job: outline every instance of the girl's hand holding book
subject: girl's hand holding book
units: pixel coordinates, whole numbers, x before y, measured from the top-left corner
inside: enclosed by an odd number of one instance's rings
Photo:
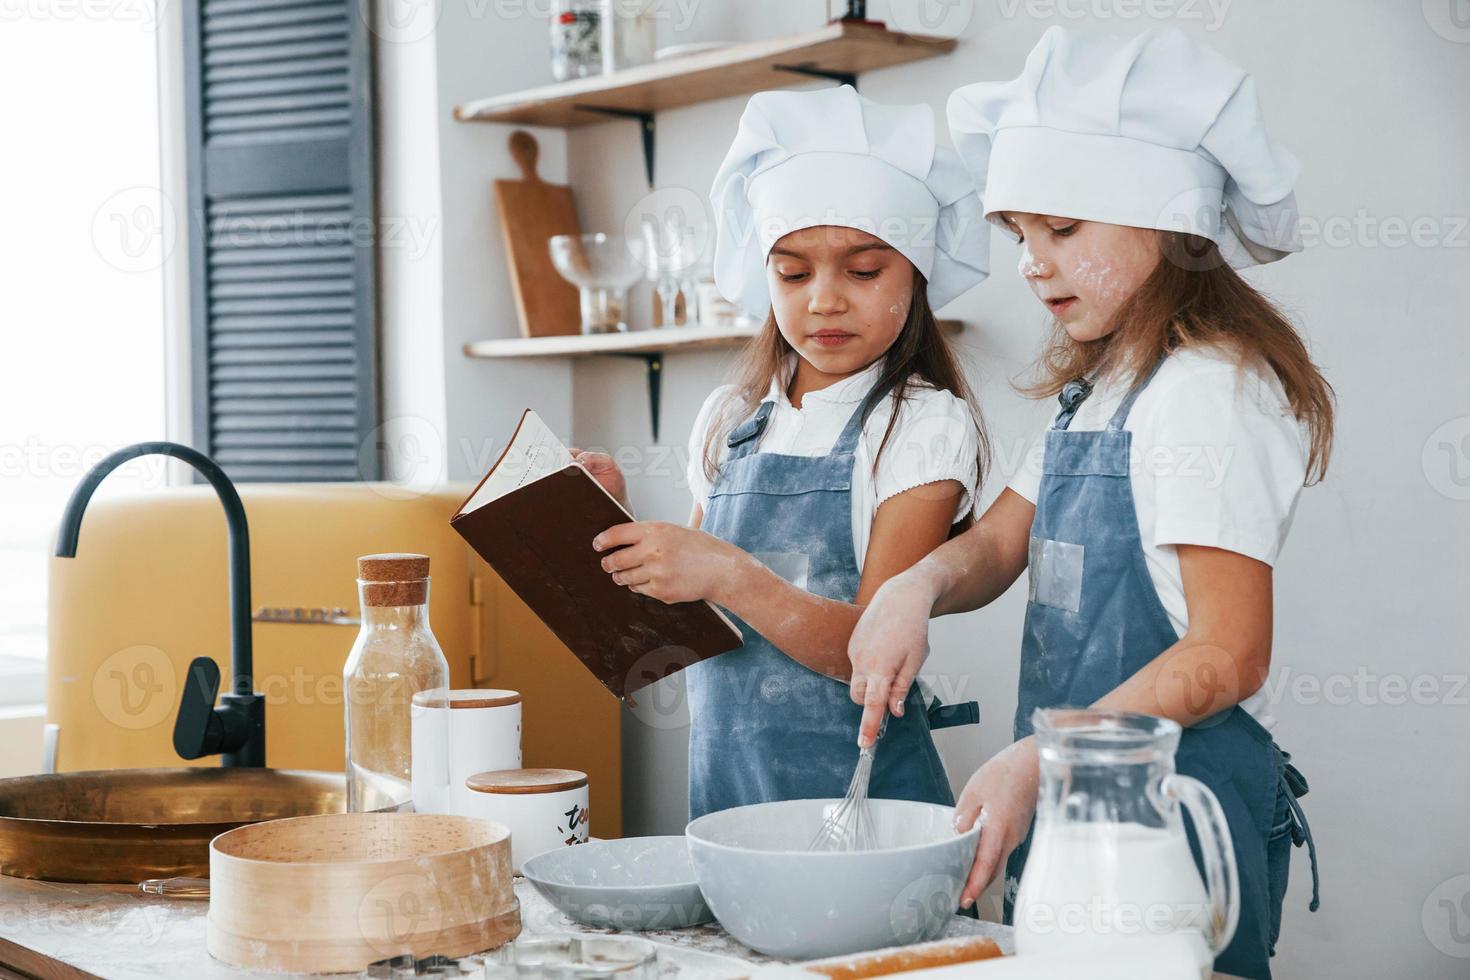
[[[613,580],[637,593],[669,603],[703,600],[724,604],[725,593],[734,583],[743,565],[751,558],[740,549],[706,532],[671,523],[647,521],[622,524],[609,528],[593,540],[593,548],[600,552],[609,552],[602,560],[603,569],[612,574]]]

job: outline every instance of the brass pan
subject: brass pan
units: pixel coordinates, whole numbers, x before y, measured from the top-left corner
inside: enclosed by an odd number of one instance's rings
[[[345,811],[345,779],[342,773],[252,768],[189,767],[84,771],[0,779],[0,874],[67,882],[124,883],[177,876],[206,877],[209,872],[209,843],[216,835],[241,826],[273,819]]]

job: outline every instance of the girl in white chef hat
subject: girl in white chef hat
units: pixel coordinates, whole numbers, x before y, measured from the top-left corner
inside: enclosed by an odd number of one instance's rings
[[[1171,718],[1185,726],[1176,757],[1178,769],[1207,783],[1221,802],[1233,838],[1243,908],[1233,941],[1215,963],[1219,971],[1269,978],[1292,844],[1312,843],[1297,801],[1307,786],[1273,741],[1262,687],[1271,661],[1272,575],[1303,485],[1321,478],[1327,466],[1333,427],[1333,393],[1287,318],[1234,270],[1299,251],[1295,159],[1266,137],[1253,82],[1246,73],[1174,29],[1126,40],[1053,28],[1044,35],[1015,81],[969,85],[953,93],[947,111],[956,146],[981,192],[987,216],[1021,245],[1020,273],[1054,320],[1034,392],[1061,400],[1027,465],[975,526],[884,586],[870,603],[850,643],[854,700],[866,702],[865,737],[886,710],[899,715],[905,690],[925,656],[929,617],[977,608],[1002,594],[1029,565],[1030,583],[1013,743],[979,769],[958,800],[957,825],[967,830],[982,812],[986,823],[963,900],[973,902],[1008,853],[1007,916],[1028,847],[1039,782],[1032,712],[1039,708],[1096,706]]]
[[[688,667],[690,815],[785,798],[843,797],[855,767],[861,708],[848,700],[847,640],[863,606],[885,579],[910,566],[969,519],[986,452],[978,409],[932,311],[985,279],[989,230],[970,179],[953,152],[937,145],[930,107],[877,105],[843,86],[815,92],[765,92],[751,98],[711,192],[717,228],[714,261],[717,287],[765,323],[740,358],[738,380],[708,396],[692,429],[688,477],[695,501],[689,527],[643,521],[610,528],[593,542],[615,582],[667,602],[710,599],[738,617],[746,641],[740,649]],[[906,715],[889,725],[876,753],[870,795],[952,804],[953,792],[929,734],[933,728],[977,722],[976,704],[941,705],[914,691]],[[619,498],[624,480],[607,455],[583,454],[578,458]]]

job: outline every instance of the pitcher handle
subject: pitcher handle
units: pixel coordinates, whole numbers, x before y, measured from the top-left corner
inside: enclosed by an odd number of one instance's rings
[[[1240,910],[1240,888],[1230,829],[1217,798],[1205,784],[1188,776],[1172,774],[1163,779],[1162,789],[1165,796],[1182,804],[1190,813],[1199,841],[1205,869],[1209,907],[1209,915],[1202,932],[1212,954],[1217,956],[1229,945],[1236,931]]]

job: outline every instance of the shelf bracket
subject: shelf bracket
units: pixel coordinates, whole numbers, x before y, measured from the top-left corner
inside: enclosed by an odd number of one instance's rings
[[[807,64],[795,65],[777,64],[770,66],[775,70],[831,80],[857,88],[857,74],[849,72],[834,71],[818,68]]]
[[[646,376],[653,440],[657,442],[659,434],[660,414],[661,382],[663,363],[663,351],[634,353],[610,352],[612,356],[641,359],[646,364]]]
[[[647,181],[651,189],[654,185],[655,115],[651,112],[613,107],[594,106],[586,104],[575,104],[574,109],[580,111],[619,118],[635,119],[639,121]]]

